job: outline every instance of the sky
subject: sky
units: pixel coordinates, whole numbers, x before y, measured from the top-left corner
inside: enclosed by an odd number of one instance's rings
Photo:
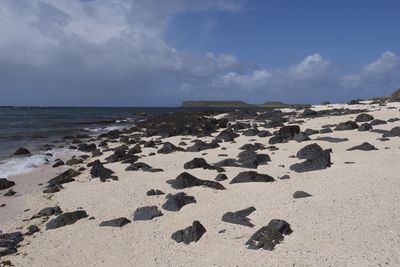
[[[389,95],[400,86],[400,1],[396,0],[0,0],[0,105],[71,106],[179,106],[183,100],[240,100],[256,104],[271,101],[294,103],[346,102],[352,99]]]

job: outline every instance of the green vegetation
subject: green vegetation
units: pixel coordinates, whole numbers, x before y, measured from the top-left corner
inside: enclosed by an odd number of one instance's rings
[[[394,99],[400,99],[400,88],[396,90],[392,93],[391,98]]]

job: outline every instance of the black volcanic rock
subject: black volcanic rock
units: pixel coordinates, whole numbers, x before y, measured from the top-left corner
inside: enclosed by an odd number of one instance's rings
[[[238,149],[243,150],[250,150],[255,151],[265,149],[265,146],[263,144],[259,143],[254,143],[256,144],[245,144]]]
[[[237,162],[241,167],[248,168],[256,168],[260,165],[266,164],[271,161],[269,155],[265,154],[257,154],[255,151],[251,150],[246,150],[248,151],[243,151],[238,154],[238,158]]]
[[[4,256],[12,254],[17,252],[17,245],[24,239],[22,233],[20,232],[14,232],[12,233],[8,233],[0,234],[0,258]]]
[[[273,219],[268,224],[268,225],[263,227],[256,231],[246,243],[249,249],[258,249],[262,248],[266,250],[272,251],[276,245],[282,242],[284,238],[284,235],[288,235],[292,233],[290,226],[290,224],[283,220]]]
[[[400,127],[397,126],[397,127],[392,128],[389,132],[385,132],[383,135],[383,137],[391,137],[400,136]]]
[[[10,196],[14,196],[16,193],[13,189],[9,189],[3,196],[9,197]]]
[[[191,152],[197,152],[209,149],[213,149],[218,147],[221,145],[219,145],[217,140],[214,140],[209,143],[203,142],[205,141],[198,140],[194,140],[194,145],[190,146],[186,148],[186,151]]]
[[[296,125],[292,125],[290,126],[284,126],[279,129],[279,135],[285,139],[292,139],[296,136],[295,135],[300,133],[300,127]]]
[[[306,133],[302,132],[299,132],[301,133],[295,135],[293,139],[294,140],[298,142],[302,142],[310,140],[310,138]]]
[[[363,113],[361,114],[360,114],[356,117],[355,122],[366,122],[374,120],[374,117],[372,115],[364,113]]]
[[[133,219],[134,221],[141,220],[151,220],[156,217],[159,217],[163,215],[161,211],[159,210],[158,210],[157,206],[144,206],[146,207],[141,207],[136,209],[133,215]]]
[[[247,136],[256,136],[259,132],[259,130],[255,128],[250,128],[252,129],[248,129],[242,132],[242,135]]]
[[[323,136],[325,137],[319,137],[313,140],[318,141],[325,141],[331,143],[335,143],[344,142],[350,140],[347,138],[338,138],[327,136]]]
[[[190,174],[186,172],[183,172],[170,182],[173,189],[182,189],[197,186],[203,186],[208,187],[219,190],[225,190],[225,188],[219,183],[214,181],[202,180],[197,178]]]
[[[73,158],[71,159],[65,162],[67,163],[64,164],[71,166],[71,165],[75,165],[83,163],[83,160],[81,159],[75,158]]]
[[[78,146],[78,150],[84,152],[91,152],[97,149],[97,148],[96,144],[92,143],[90,144],[82,143],[84,144],[79,144]]]
[[[307,192],[301,191],[298,191],[294,192],[292,196],[296,199],[301,198],[311,197],[313,195],[308,194]]]
[[[73,224],[79,220],[88,217],[86,211],[82,210],[78,210],[76,211],[63,213],[58,216],[50,221],[46,224],[46,228],[47,230],[59,228],[64,226]]]
[[[222,140],[226,142],[228,142],[232,141],[240,135],[232,131],[232,129],[227,129],[222,131],[217,135],[216,139],[218,140]]]
[[[254,207],[250,207],[245,209],[244,209],[234,212],[229,212],[225,213],[222,217],[222,221],[230,223],[242,225],[250,227],[254,227],[255,226],[251,223],[249,218],[246,217],[256,210]]]
[[[205,159],[203,158],[194,158],[194,159],[188,162],[184,163],[184,169],[193,169],[197,168],[210,169],[211,167],[211,165],[207,163]]]
[[[104,221],[99,224],[100,227],[121,227],[131,222],[130,220],[124,217],[119,217],[121,218],[111,219],[113,220]]]
[[[383,120],[378,119],[374,119],[374,120],[370,122],[371,127],[372,126],[379,125],[387,124],[387,122]]]
[[[265,130],[262,130],[258,132],[257,136],[262,138],[263,137],[271,136],[272,135],[269,131]]]
[[[25,234],[29,235],[33,235],[35,233],[40,231],[39,227],[35,225],[30,225],[27,229],[27,233]]]
[[[161,191],[157,189],[151,189],[145,193],[147,194],[145,195],[149,196],[164,195],[164,192]]]
[[[125,170],[128,171],[136,171],[141,170],[147,172],[162,172],[163,170],[159,168],[154,168],[147,164],[142,162],[136,162],[128,166]]]
[[[282,136],[278,135],[274,135],[276,136],[273,136],[270,138],[268,143],[271,145],[277,144],[280,143],[287,142],[287,140],[285,140]]]
[[[42,217],[48,217],[54,215],[58,215],[62,213],[62,211],[60,207],[59,206],[56,206],[52,207],[48,207],[44,208],[37,213],[37,214],[30,218],[33,219],[34,219]]]
[[[316,134],[320,133],[319,132],[318,130],[310,129],[309,128],[305,130],[304,133],[308,135],[308,136]]]
[[[97,160],[92,163],[92,168],[90,171],[91,177],[94,178],[100,178],[101,181],[105,181],[107,179],[111,178],[112,174],[114,173],[113,171],[109,169],[104,167],[102,163],[98,160]]]
[[[0,190],[1,190],[7,189],[14,186],[15,184],[15,182],[8,180],[5,178],[0,178]]]
[[[307,160],[303,162],[291,165],[289,169],[299,172],[303,172],[319,170],[327,168],[331,165],[330,157],[331,149],[323,150],[319,145],[315,144],[310,144],[301,149],[297,153],[297,158]]]
[[[217,175],[215,179],[215,181],[223,181],[228,179],[226,175],[222,173],[221,173]]]
[[[188,227],[182,230],[178,230],[178,231],[172,234],[171,238],[177,242],[177,243],[181,243],[182,242],[187,245],[188,244],[192,242],[197,242],[202,236],[206,231],[205,227],[198,221],[194,221],[191,226]]]
[[[309,108],[307,108],[303,111],[302,115],[305,116],[314,116],[318,114],[317,112]]]
[[[242,172],[240,173],[231,180],[230,184],[240,183],[257,182],[272,182],[276,180],[272,177],[268,175],[264,174],[260,174],[256,172],[252,171],[245,171],[247,172]]]
[[[53,164],[52,168],[53,166],[53,168],[65,165],[65,163],[61,160],[55,160],[57,161]]]
[[[170,194],[169,193],[166,197],[167,201],[162,205],[162,208],[169,211],[178,211],[184,206],[192,203],[196,203],[195,197],[186,195],[186,193],[182,192],[180,192],[174,195]]]
[[[72,178],[80,175],[80,172],[76,171],[72,169],[68,169],[68,170],[51,179],[48,181],[48,185],[47,187],[49,188],[56,185],[67,183],[75,181],[76,180]]]
[[[358,131],[368,131],[372,129],[372,126],[368,123],[364,123],[359,126]]]
[[[339,123],[334,130],[336,131],[353,130],[358,128],[358,124],[355,122],[351,121],[347,121],[345,122]]]
[[[27,149],[22,147],[20,148],[19,148],[15,151],[13,155],[15,156],[26,155],[31,155],[31,152]]]
[[[162,148],[157,151],[157,153],[163,154],[167,154],[171,153],[175,151],[184,151],[184,149],[176,146],[169,142],[167,142],[163,144]]]
[[[360,145],[352,147],[346,150],[349,151],[358,150],[367,151],[378,150],[378,149],[369,143],[367,142],[365,142]]]
[[[109,163],[119,162],[128,163],[132,163],[138,160],[139,158],[138,156],[133,154],[129,154],[124,147],[123,147],[116,149],[113,154],[108,157],[105,158],[105,160]]]
[[[329,128],[323,128],[318,132],[322,134],[327,133],[332,133],[333,131]]]

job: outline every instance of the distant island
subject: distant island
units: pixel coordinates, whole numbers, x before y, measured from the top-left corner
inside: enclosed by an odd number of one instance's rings
[[[304,104],[288,104],[280,102],[267,102],[260,104],[250,104],[243,101],[183,101],[181,106],[184,107],[204,107],[221,108],[226,107],[233,108],[231,107],[244,108],[302,108],[309,107],[312,105]]]

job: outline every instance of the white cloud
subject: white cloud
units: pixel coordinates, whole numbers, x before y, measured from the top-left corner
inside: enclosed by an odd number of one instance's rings
[[[244,0],[154,0],[150,1],[138,0],[32,0],[28,1],[1,0],[0,7],[0,78],[3,83],[2,104],[11,104],[11,100],[19,101],[23,95],[26,104],[87,104],[93,97],[93,104],[106,105],[116,97],[120,97],[118,104],[132,105],[162,103],[177,103],[182,99],[211,97],[229,99],[242,99],[254,102],[262,102],[272,98],[288,101],[318,101],[322,98],[333,98],[338,95],[348,96],[357,92],[371,94],[381,86],[385,88],[400,86],[400,58],[394,52],[385,52],[380,58],[364,67],[358,74],[338,76],[334,64],[319,54],[309,55],[298,63],[283,69],[264,69],[240,60],[234,55],[209,53],[197,54],[181,51],[173,47],[166,41],[171,18],[182,13],[205,11],[238,12],[245,10]],[[82,102],[78,102],[76,95],[83,93]],[[28,102],[35,98],[36,103]]]

